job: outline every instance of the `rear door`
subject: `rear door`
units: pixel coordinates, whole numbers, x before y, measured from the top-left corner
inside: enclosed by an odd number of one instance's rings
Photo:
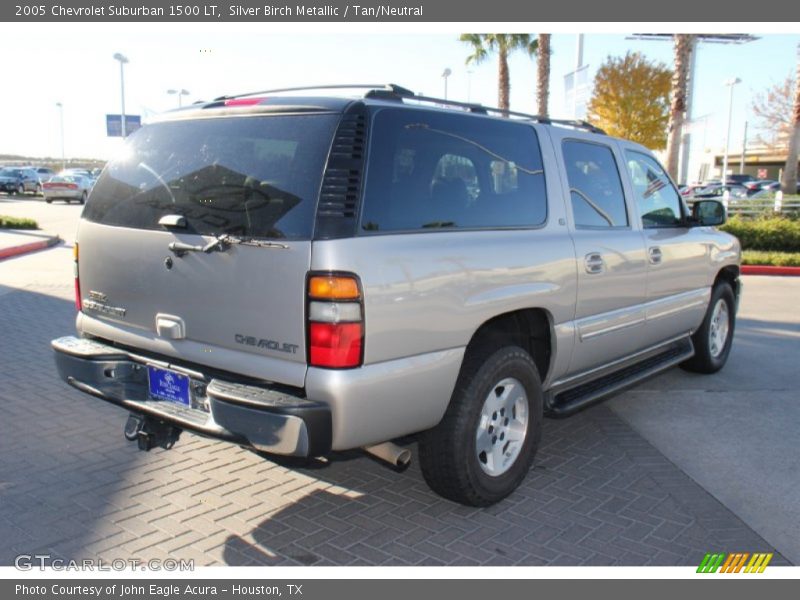
[[[575,316],[576,340],[569,371],[574,374],[602,365],[642,348],[645,324],[644,303],[646,295],[646,265],[642,235],[633,218],[623,188],[620,171],[621,162],[615,141],[570,131],[562,132],[554,129],[552,133],[560,150],[558,154],[563,164],[562,175],[569,200],[568,213],[571,217],[571,233],[576,252],[578,289]]]
[[[97,336],[187,361],[292,385],[303,385],[305,373],[305,280],[310,262],[312,232],[320,182],[339,115],[326,113],[297,115],[282,114],[189,119],[150,125],[133,134],[122,156],[104,170],[87,204],[79,232],[79,268],[83,310],[78,327]]]

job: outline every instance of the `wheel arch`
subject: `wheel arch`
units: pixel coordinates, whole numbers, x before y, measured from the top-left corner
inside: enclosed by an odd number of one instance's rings
[[[517,345],[527,351],[531,356],[537,368],[541,381],[545,381],[550,370],[555,351],[554,345],[553,318],[548,310],[538,307],[521,309],[497,315],[483,322],[475,331],[471,337],[466,349],[465,358],[476,353],[490,354],[494,351],[506,345]]]
[[[733,290],[735,299],[736,299],[738,305],[741,289],[740,272],[740,267],[737,265],[727,265],[718,271],[713,283],[712,287],[716,287],[719,283],[724,282],[729,284]]]

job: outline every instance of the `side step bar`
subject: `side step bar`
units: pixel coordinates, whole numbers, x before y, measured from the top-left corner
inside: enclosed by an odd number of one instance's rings
[[[609,395],[622,390],[678,364],[694,355],[694,349],[690,338],[686,337],[676,341],[661,352],[632,365],[572,388],[559,391],[553,396],[546,398],[547,415],[558,418],[570,416],[576,412],[596,403]]]

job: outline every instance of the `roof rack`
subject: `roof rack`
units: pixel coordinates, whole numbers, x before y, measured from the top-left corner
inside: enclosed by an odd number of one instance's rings
[[[412,91],[398,85],[389,83],[390,84],[342,84],[328,85],[306,86],[282,88],[263,90],[233,95],[225,95],[214,98],[214,102],[263,94],[303,91],[320,90],[355,89],[366,89],[372,91],[382,91],[398,95],[415,95]]]
[[[416,94],[407,88],[391,83],[385,84],[345,84],[293,87],[264,90],[234,95],[225,95],[215,98],[214,102],[264,94],[302,91],[323,90],[366,89],[364,97],[369,98],[393,101],[409,101],[432,104],[445,108],[449,107],[462,109],[472,113],[488,115],[496,115],[515,118],[545,124],[563,126],[599,134],[606,134],[603,130],[583,120],[571,120],[553,119],[549,117],[490,107],[475,103],[469,103]]]

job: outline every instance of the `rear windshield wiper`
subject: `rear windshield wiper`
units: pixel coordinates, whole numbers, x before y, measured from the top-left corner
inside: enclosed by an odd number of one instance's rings
[[[180,242],[170,242],[167,248],[180,258],[189,252],[196,252],[209,253],[217,251],[222,252],[227,251],[233,244],[250,245],[261,247],[288,249],[288,245],[282,243],[265,240],[260,240],[245,238],[240,238],[227,234],[223,234],[214,237],[212,241],[204,245],[193,245]]]
[[[173,252],[176,256],[181,257],[190,252],[195,252],[210,253],[216,251],[223,252],[230,248],[233,241],[229,235],[225,234],[215,237],[212,241],[204,245],[193,245],[180,242],[169,242],[168,249]]]

